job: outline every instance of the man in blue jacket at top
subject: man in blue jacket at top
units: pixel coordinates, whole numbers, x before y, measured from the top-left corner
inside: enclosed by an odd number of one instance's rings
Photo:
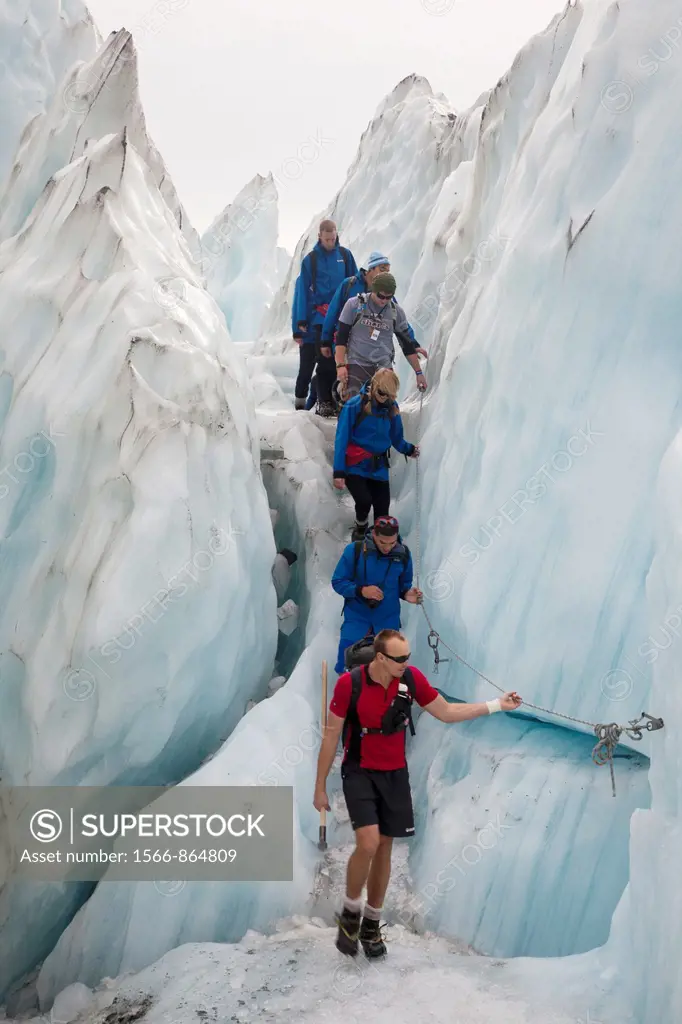
[[[340,315],[347,300],[360,294],[369,292],[373,281],[381,273],[390,273],[390,260],[379,251],[373,251],[366,262],[366,266],[361,267],[358,273],[345,278],[336,291],[329,305],[322,328],[321,343],[333,343]],[[398,336],[398,340],[405,355],[420,355],[428,359],[427,351],[419,346],[412,328],[408,322],[405,336]],[[316,381],[313,377],[310,394],[306,406],[310,410],[317,400]]]
[[[337,660],[335,670],[338,675],[345,671],[344,657],[346,648],[369,634],[377,635],[382,629],[401,629],[401,599],[413,604],[419,604],[423,598],[422,592],[413,586],[413,566],[410,551],[399,539],[399,525],[395,517],[383,516],[376,519],[371,535],[356,543],[360,547],[356,560],[356,544],[352,543],[346,547],[332,577],[332,587],[345,599]]]
[[[336,377],[336,369],[330,345],[321,345],[322,326],[330,303],[338,287],[345,278],[357,273],[357,266],[351,251],[340,246],[336,225],[332,220],[324,220],[320,223],[318,240],[312,251],[304,257],[295,287],[292,311],[292,334],[299,347],[299,371],[295,387],[295,409],[304,409],[313,371],[317,365],[318,412],[324,416],[333,416],[335,412],[331,390]]]

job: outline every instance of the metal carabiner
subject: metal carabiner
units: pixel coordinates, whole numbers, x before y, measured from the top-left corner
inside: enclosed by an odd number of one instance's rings
[[[440,662],[448,662],[452,659],[446,658],[441,658],[438,651],[438,647],[440,642],[440,638],[437,632],[432,629],[427,637],[427,641],[434,654],[434,660],[435,662],[434,671],[437,675]]]

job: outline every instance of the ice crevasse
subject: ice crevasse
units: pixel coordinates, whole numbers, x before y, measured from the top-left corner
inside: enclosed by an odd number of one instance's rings
[[[580,1019],[621,1024],[673,1024],[682,1017],[682,992],[676,967],[680,946],[679,700],[676,695],[675,647],[654,642],[680,600],[678,562],[680,379],[678,250],[680,141],[669,125],[664,98],[679,95],[682,71],[661,43],[679,17],[674,5],[595,1],[567,8],[521,52],[507,76],[470,111],[458,116],[419,79],[407,80],[385,101],[361,143],[358,159],[329,209],[358,258],[375,246],[390,248],[407,313],[429,342],[432,388],[423,411],[422,580],[433,625],[477,669],[536,704],[588,722],[627,721],[646,709],[665,718],[665,732],[621,747],[614,801],[607,771],[591,763],[589,727],[562,724],[539,710],[535,720],[499,717],[449,729],[421,717],[409,755],[421,828],[410,863],[414,891],[427,923],[500,958],[499,975],[539,999],[557,991]],[[143,885],[101,885],[61,935],[41,969],[38,988],[44,1007],[70,981],[97,984],[104,976],[143,968],[181,942],[233,939],[303,907],[315,860],[316,819],[310,807],[315,746],[280,776],[296,786],[297,881],[293,887],[191,887],[162,905]],[[333,660],[340,604],[328,593],[329,568],[344,536],[331,504],[319,512],[325,521],[315,542],[318,572],[306,565],[312,612],[307,624],[307,647],[286,685],[250,711],[213,759],[186,780],[223,784],[261,778],[319,714],[319,660]],[[324,497],[324,456],[311,434],[294,427],[281,439],[291,457],[299,495],[291,505],[303,531],[313,527],[310,497]],[[413,144],[404,130],[419,110],[423,112],[410,201],[387,223],[384,192],[372,192],[376,163]],[[460,662],[450,661],[432,678],[447,695],[472,700],[495,695]],[[416,538],[414,472],[398,464],[394,477],[395,507],[410,544]],[[281,354],[291,273],[273,302],[261,352]],[[416,608],[405,618],[417,663],[431,670],[424,625]],[[417,428],[417,401],[406,397],[406,435]],[[262,551],[261,575],[247,562],[255,601],[267,559]],[[392,146],[378,146],[391,123]],[[152,933],[150,913],[163,915]]]
[[[391,113],[395,140],[418,106],[436,113],[422,130],[432,139],[429,215],[421,220],[422,244],[401,234],[398,217],[390,256],[412,270],[405,304],[415,320],[425,311],[437,383],[424,408],[423,580],[433,622],[463,656],[492,678],[518,689],[528,701],[589,721],[629,721],[652,702],[652,664],[638,652],[651,630],[652,608],[645,583],[655,550],[655,487],[663,455],[677,431],[679,352],[672,333],[679,304],[674,272],[675,231],[658,231],[656,268],[646,248],[628,245],[677,211],[675,141],[656,111],[657,89],[669,89],[674,66],[664,66],[627,112],[609,110],[610,84],[636,65],[642,45],[664,31],[666,10],[654,26],[642,5],[624,8],[571,5],[521,52],[508,76],[467,115],[450,117],[419,79],[406,82],[386,101],[361,144],[362,157],[328,212],[337,212],[343,239],[355,248],[374,235],[371,203],[363,208],[366,236],[339,215],[374,171],[374,145]],[[591,763],[591,737],[558,729],[551,717],[546,723],[515,719],[475,723],[457,732],[422,722],[411,752],[416,798],[425,825],[412,859],[414,886],[428,922],[499,956],[582,954],[605,942],[629,873],[628,828],[633,809],[650,804],[645,742],[616,764],[618,796],[614,802],[607,772]],[[105,964],[107,972],[150,962],[131,924],[113,949],[98,923],[114,904],[103,887],[65,933],[41,973],[44,996],[76,977],[92,982]],[[247,717],[250,730],[295,698],[301,728],[317,710],[316,658],[309,649],[275,703],[255,707]],[[482,700],[492,692],[455,661],[441,667],[437,684],[451,696]],[[467,868],[465,884],[448,864],[486,828],[500,820],[503,838]],[[399,467],[395,475],[396,508],[411,542],[414,535],[414,476]],[[254,894],[226,889],[214,893],[236,938]],[[177,902],[169,946],[194,935],[187,896]],[[211,764],[236,765],[246,721]],[[420,619],[412,614],[408,626],[420,661],[430,664]],[[144,899],[140,885],[115,897],[123,919]],[[266,770],[273,751],[253,749],[251,771]],[[333,620],[323,620],[330,633],[315,646],[333,656]],[[378,245],[390,245],[385,220],[377,215]],[[415,427],[416,402],[406,403],[406,433]],[[289,772],[291,780],[311,781],[312,765]],[[315,820],[300,811],[310,842]],[[470,253],[477,255],[476,273],[465,273]],[[287,904],[280,892],[270,898],[279,911]],[[655,173],[657,190],[643,188]]]
[[[0,731],[3,782],[15,785],[165,784],[182,779],[218,747],[241,717],[247,700],[268,684],[277,642],[276,596],[270,572],[275,551],[267,499],[259,470],[252,397],[242,360],[230,344],[222,316],[195,273],[188,246],[150,171],[123,130],[91,144],[85,154],[54,174],[21,230],[0,248],[0,309],[5,329],[0,361],[1,463],[9,470],[0,505],[2,582],[7,595],[0,618],[2,717]],[[2,988],[46,954],[84,896],[83,887],[13,883],[8,881],[0,897]],[[164,281],[182,281],[183,302],[170,303]]]

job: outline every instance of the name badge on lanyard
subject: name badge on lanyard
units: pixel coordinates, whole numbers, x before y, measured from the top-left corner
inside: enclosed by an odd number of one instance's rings
[[[371,336],[371,340],[376,341],[379,339],[380,335],[380,330],[375,328],[372,332],[370,338]]]

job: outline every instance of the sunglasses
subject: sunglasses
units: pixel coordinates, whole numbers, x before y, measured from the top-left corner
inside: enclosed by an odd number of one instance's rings
[[[382,398],[386,398],[390,397],[388,393],[380,388],[376,388],[376,395]]]
[[[385,295],[380,292],[376,292],[378,293],[375,293],[377,298],[381,300],[386,301],[390,300],[393,296],[391,295]]]
[[[379,517],[374,524],[374,529],[377,534],[381,536],[395,536],[399,531],[399,525],[396,519],[392,517]]]
[[[397,663],[402,664],[407,662],[411,656],[409,652],[408,654],[401,656],[393,656],[386,654],[384,656]]]

